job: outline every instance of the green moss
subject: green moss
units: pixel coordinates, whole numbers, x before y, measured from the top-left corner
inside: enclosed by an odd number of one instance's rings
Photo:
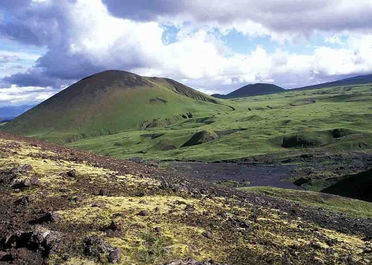
[[[156,235],[152,232],[151,231],[141,232],[140,236],[143,241],[143,249],[140,249],[138,253],[140,261],[146,263],[153,263],[158,260],[165,256],[166,252],[164,239],[160,236]]]

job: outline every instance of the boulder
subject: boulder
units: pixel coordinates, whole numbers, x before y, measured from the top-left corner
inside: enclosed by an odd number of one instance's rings
[[[145,210],[142,210],[136,215],[141,216],[148,216],[149,214],[149,212]]]
[[[203,236],[209,239],[212,239],[213,237],[212,233],[209,231],[204,231],[202,234]]]
[[[23,189],[30,188],[32,186],[38,186],[39,184],[39,180],[37,176],[34,176],[30,179],[28,179],[17,181],[12,185],[12,188],[17,189]]]
[[[16,249],[23,248],[40,253],[42,257],[47,258],[52,251],[58,248],[61,238],[61,234],[57,232],[48,230],[43,228],[37,225],[34,230],[29,232],[17,231],[9,236],[2,239],[2,249],[4,250],[16,248]]]
[[[57,212],[48,212],[37,218],[35,219],[30,221],[29,223],[33,225],[38,224],[48,223],[52,222],[56,222],[60,221],[61,217],[60,216]]]
[[[77,171],[74,169],[71,170],[67,172],[66,173],[67,176],[72,178],[76,178],[77,176]]]
[[[29,196],[24,196],[20,198],[15,201],[14,202],[15,205],[20,206],[28,206],[28,205],[30,201],[31,200]]]
[[[84,254],[88,257],[92,258],[99,261],[99,262],[106,263],[104,262],[114,263],[118,262],[120,259],[121,252],[119,248],[112,247],[111,245],[104,241],[104,239],[97,236],[88,236],[90,237],[86,237],[83,241],[83,248]]]

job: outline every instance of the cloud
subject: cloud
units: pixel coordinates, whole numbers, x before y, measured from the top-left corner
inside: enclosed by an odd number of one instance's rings
[[[19,60],[19,57],[15,55],[12,55],[0,54],[0,63],[4,64],[5,63],[15,62]]]
[[[207,92],[226,92],[243,84],[257,82],[274,82],[287,88],[327,81],[352,74],[367,73],[372,71],[372,41],[370,32],[372,27],[372,2],[364,0],[347,1],[343,0],[281,1],[272,0],[252,1],[235,0],[222,2],[215,0],[206,1],[198,0],[193,1],[155,0],[151,1],[137,0],[118,1],[114,0],[68,0],[8,1],[0,0],[0,8],[10,13],[9,19],[0,21],[0,36],[23,43],[45,48],[46,52],[37,57],[33,66],[16,73],[12,73],[3,79],[9,89],[20,91],[25,87],[25,93],[29,93],[33,101],[36,94],[47,95],[55,90],[31,92],[28,87],[51,87],[59,89],[79,79],[96,72],[109,69],[118,69],[127,70],[146,75],[170,77]],[[262,46],[255,47],[245,54],[236,53],[220,38],[234,29],[245,35],[254,36],[268,36],[275,40],[281,41],[274,51],[268,51]],[[295,40],[299,36],[305,37],[320,32],[329,38],[308,53],[300,53],[283,49],[286,40],[290,39]],[[163,38],[168,26],[175,27],[174,40],[164,43]],[[342,47],[327,46],[327,44],[340,44],[340,38],[343,43]],[[24,94],[19,93],[16,97],[27,98]]]
[[[53,78],[48,76],[42,72],[38,71],[38,69],[32,69],[28,71],[23,73],[17,73],[7,77],[3,78],[3,81],[8,83],[11,84],[17,84],[17,85],[26,87],[31,86],[38,86],[42,87],[51,86],[56,87],[57,85],[57,81]]]
[[[22,85],[44,85],[52,83],[44,81],[53,78],[63,80],[78,79],[92,73],[110,68],[130,69],[137,67],[149,67],[155,63],[152,54],[156,54],[163,44],[161,39],[163,31],[161,27],[155,22],[140,23],[128,20],[112,17],[107,11],[105,6],[99,0],[43,2],[31,4],[22,11],[16,12],[17,18],[22,27],[28,27],[29,31],[33,33],[32,37],[26,40],[27,34],[19,38],[13,23],[4,24],[8,32],[12,34],[11,38],[23,42],[36,43],[47,46],[48,52],[36,61],[35,67],[26,73],[19,74],[6,78],[6,81],[13,82]]]
[[[300,1],[286,0],[265,0],[257,1],[235,0],[226,1],[214,0],[196,0],[192,1],[182,0],[177,1],[169,0],[153,0],[149,5],[149,1],[143,0],[127,0],[124,5],[121,0],[103,0],[112,14],[119,17],[141,20],[167,19],[176,17],[182,20],[193,20],[200,23],[204,23],[235,24],[250,21],[258,24],[265,28],[279,32],[295,32],[308,33],[309,31],[320,30],[331,31],[363,29],[371,30],[372,24],[372,18],[370,15],[372,11],[372,2],[369,0],[304,0]]]
[[[38,103],[48,98],[57,92],[59,92],[50,87],[21,87],[14,85],[6,88],[0,88],[0,106],[12,105],[33,104]]]

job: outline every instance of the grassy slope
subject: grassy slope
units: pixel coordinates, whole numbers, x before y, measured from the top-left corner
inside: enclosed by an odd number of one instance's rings
[[[302,91],[293,91],[272,95],[259,96],[243,99],[225,100],[226,104],[236,107],[234,112],[229,110],[219,112],[213,111],[200,112],[191,119],[179,121],[165,127],[154,128],[146,130],[133,130],[111,135],[79,140],[68,145],[120,158],[139,157],[147,159],[171,159],[213,161],[225,159],[235,159],[266,154],[292,154],[302,152],[302,148],[285,148],[281,147],[283,137],[294,134],[316,139],[320,146],[313,148],[328,151],[356,150],[369,152],[372,145],[372,111],[371,107],[372,99],[372,85],[363,85],[350,87],[339,87]],[[204,130],[223,131],[242,128],[246,130],[223,136],[214,141],[198,145],[180,148],[194,133]],[[329,130],[340,128],[350,130],[353,134],[337,139],[333,138]],[[154,133],[163,135],[153,139],[140,135]],[[161,146],[166,144],[172,145],[177,148],[170,150],[162,150]]]

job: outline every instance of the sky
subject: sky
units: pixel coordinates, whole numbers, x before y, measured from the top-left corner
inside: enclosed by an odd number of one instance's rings
[[[109,69],[124,70],[147,76],[169,77],[206,93],[227,93],[247,84],[261,82],[274,83],[287,89],[331,81],[352,76],[372,73],[372,0],[366,0],[174,0],[0,0],[0,107],[37,104],[86,76]]]

